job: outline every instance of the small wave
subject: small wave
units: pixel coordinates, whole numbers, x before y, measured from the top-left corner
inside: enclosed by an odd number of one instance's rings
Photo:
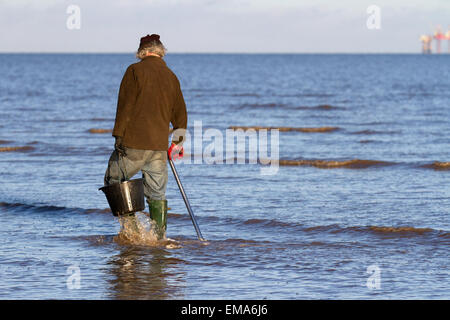
[[[255,240],[250,239],[234,238],[229,238],[222,240],[214,241],[210,242],[212,243],[217,247],[231,246],[234,247],[256,247],[265,246],[269,244],[273,244],[269,241]]]
[[[42,212],[71,212],[83,214],[112,214],[110,208],[91,208],[87,209],[81,208],[74,208],[58,206],[46,205],[39,205],[19,203],[14,203],[0,202],[0,208],[15,210],[25,211]],[[168,213],[169,218],[170,217],[184,219],[189,219],[189,216],[187,215],[172,213]],[[140,212],[141,214],[149,216],[149,213],[145,212]],[[170,206],[167,210],[171,210]]]
[[[300,106],[295,108],[295,109],[302,110],[332,110],[345,109],[342,107],[336,106],[324,104],[325,105],[309,106]]]
[[[431,234],[446,238],[450,235],[450,232],[428,228],[422,228],[407,226],[396,227],[382,226],[358,226],[342,227],[338,225],[334,224],[335,225],[319,226],[309,227],[304,229],[304,231],[309,232],[326,232],[335,234],[346,233],[358,233],[367,234],[384,235],[404,237],[417,236],[421,236]]]
[[[293,130],[296,131],[312,133],[316,133],[331,132],[339,130],[341,128],[335,127],[318,127],[314,128],[296,128],[299,130]]]
[[[342,107],[332,106],[333,105],[328,105],[324,104],[326,105],[319,105],[312,108],[316,109],[327,110],[338,109],[342,109]]]
[[[227,243],[240,244],[244,243],[245,244],[258,244],[264,242],[269,242],[267,241],[259,241],[251,239],[233,238],[230,238],[222,240],[223,243]]]
[[[229,129],[236,130],[247,130],[252,129],[257,131],[262,130],[271,130],[273,129],[278,130],[281,132],[288,132],[292,131],[295,132],[316,133],[332,132],[341,129],[338,127],[326,127],[328,126],[322,127],[272,127],[252,126],[230,126]]]
[[[3,208],[7,210],[26,212],[66,212],[83,213],[87,214],[92,213],[111,213],[110,209],[92,209],[72,208],[59,206],[45,205],[39,205],[19,203],[12,203],[0,202],[0,208]]]
[[[264,104],[258,103],[247,103],[239,106],[241,108],[248,108],[253,109],[258,108],[267,109],[265,108],[271,109],[279,107],[284,108],[282,107],[287,107],[287,105],[278,103],[262,103]]]
[[[351,134],[355,134],[360,135],[358,134],[365,135],[370,135],[378,133],[377,131],[371,130],[360,130],[362,131],[351,132]]]
[[[287,222],[283,222],[278,220],[270,219],[250,219],[245,221],[244,222],[245,225],[258,225],[262,227],[283,227],[281,228],[287,227],[291,228],[295,227],[301,227],[302,225],[297,223]]]
[[[91,121],[96,121],[101,122],[103,121],[108,122],[112,122],[116,119],[108,118],[92,118],[88,120]]]
[[[6,140],[0,140],[0,144],[8,144],[12,143],[12,141]]]
[[[436,161],[431,164],[427,164],[422,166],[422,167],[427,168],[429,168],[440,171],[450,170],[450,162],[442,162]]]
[[[259,218],[245,219],[237,217],[225,217],[213,215],[209,216],[199,216],[200,223],[207,226],[214,223],[223,225],[223,224],[246,229],[263,228],[275,234],[280,230],[284,233],[296,235],[307,234],[329,234],[368,235],[404,238],[416,237],[423,236],[432,237],[433,241],[446,242],[450,239],[450,232],[426,227],[402,226],[378,226],[374,225],[364,226],[341,226],[337,224],[313,226],[308,227],[299,222],[291,221],[283,221],[275,219],[267,219]],[[167,246],[173,242],[156,241],[151,229],[151,224],[148,213],[142,212],[136,215],[139,219],[139,228],[146,232],[136,233],[129,221],[122,219],[122,223],[126,223],[119,234],[114,237],[114,241],[123,244],[133,244],[159,246]],[[32,205],[20,203],[12,203],[0,202],[0,211],[11,211],[19,213],[37,213],[54,212],[79,214],[88,213],[110,213],[110,209],[86,209],[44,205]],[[264,242],[248,239],[228,239],[220,243],[235,243],[247,245],[260,244]],[[169,220],[190,220],[189,215],[185,214],[169,213]],[[187,244],[184,240],[183,246]]]
[[[332,225],[320,226],[316,226],[308,227],[303,229],[304,232],[334,232],[341,229],[338,225],[334,224]]]
[[[19,146],[15,147],[0,147],[0,152],[17,152],[30,151],[35,149],[34,147],[30,146]]]
[[[367,160],[354,159],[350,160],[341,160],[343,161],[335,160],[279,160],[279,165],[284,166],[313,166],[319,168],[327,168],[325,169],[338,168],[361,169],[376,166],[383,166],[392,165],[392,163],[384,161],[374,160]]]
[[[88,130],[89,133],[96,134],[101,134],[112,133],[113,130],[111,129],[104,129],[96,128],[92,128]]]
[[[296,234],[300,232],[313,233],[330,233],[334,234],[349,233],[370,234],[379,235],[387,235],[403,237],[430,235],[435,235],[440,238],[444,238],[446,239],[450,237],[450,232],[428,228],[424,228],[408,226],[354,226],[344,227],[337,224],[307,227],[300,223],[290,221],[290,222],[271,219],[249,219],[243,221],[239,219],[234,219],[228,223],[256,226],[263,228],[271,228],[271,229],[280,227],[286,232],[292,232]]]
[[[259,109],[268,109],[281,108],[297,110],[323,110],[325,111],[334,110],[345,109],[342,107],[325,104],[313,106],[303,106],[305,105],[297,106],[288,104],[280,103],[246,103],[239,106],[240,108]]]
[[[335,96],[336,95],[331,93],[327,93],[321,92],[323,93],[317,92],[302,92],[298,93],[293,93],[277,94],[276,96],[280,97],[299,98],[309,97],[318,98],[331,98]]]
[[[75,208],[71,208],[47,205],[34,205],[19,203],[10,203],[0,202],[0,207],[1,207],[12,210],[28,211],[37,212],[47,212],[68,211],[82,211],[82,209]]]
[[[255,93],[232,93],[231,96],[236,97],[258,97],[256,98],[260,97],[260,95]]]
[[[351,134],[360,135],[367,135],[384,134],[396,134],[400,132],[396,131],[386,131],[374,130],[366,129],[368,130],[363,130],[354,132],[350,132]]]

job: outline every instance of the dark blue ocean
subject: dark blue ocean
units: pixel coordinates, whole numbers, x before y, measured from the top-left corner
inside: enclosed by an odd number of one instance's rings
[[[261,175],[262,163],[236,163],[220,164],[176,162],[178,171],[207,244],[199,242],[174,179],[170,172],[167,193],[170,210],[167,235],[177,245],[153,245],[125,243],[117,240],[120,223],[109,211],[106,199],[99,189],[114,142],[110,132],[114,123],[118,90],[124,71],[136,58],[131,54],[0,54],[0,299],[450,299],[450,114],[450,55],[260,54],[168,54],[164,59],[180,80],[188,111],[188,130],[192,135],[194,122],[202,124],[202,130],[214,129],[224,134],[229,127],[258,127],[279,128],[279,170],[273,175]],[[186,157],[194,156],[195,150],[186,150]]]

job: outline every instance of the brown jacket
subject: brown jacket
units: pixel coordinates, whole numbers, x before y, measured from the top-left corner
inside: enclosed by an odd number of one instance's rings
[[[168,146],[169,124],[172,123],[173,129],[181,128],[186,129],[187,123],[187,113],[184,100],[177,77],[167,66],[163,59],[153,56],[148,56],[141,61],[133,64],[128,67],[123,77],[120,87],[115,123],[112,135],[122,137],[123,145],[134,149],[151,150],[167,150]]]

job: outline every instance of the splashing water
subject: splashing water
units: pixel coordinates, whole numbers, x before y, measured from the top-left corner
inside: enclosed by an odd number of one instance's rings
[[[155,222],[149,218],[147,214],[141,212],[137,212],[134,216],[123,216],[119,217],[119,222],[121,227],[119,232],[115,239],[117,242],[122,243],[138,245],[159,246],[167,242],[166,236],[164,233],[163,239],[159,240],[157,234],[155,230]]]

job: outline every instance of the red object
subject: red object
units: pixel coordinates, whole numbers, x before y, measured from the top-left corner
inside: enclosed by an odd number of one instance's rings
[[[173,160],[180,159],[183,157],[184,153],[184,148],[180,145],[178,145],[174,143],[173,142],[168,150],[168,156],[170,160]]]

